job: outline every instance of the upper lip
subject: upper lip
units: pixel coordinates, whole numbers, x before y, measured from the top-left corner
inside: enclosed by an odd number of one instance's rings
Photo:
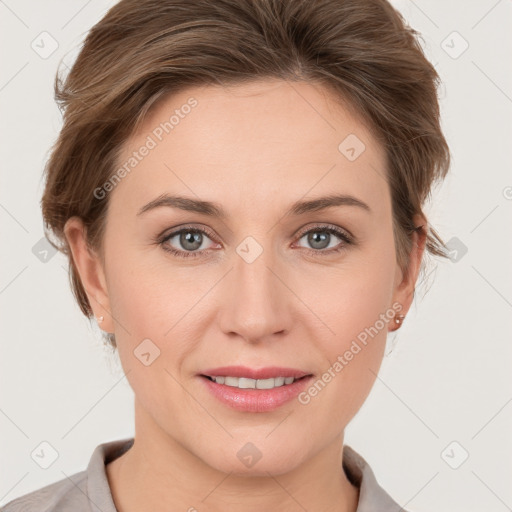
[[[279,377],[293,377],[297,379],[311,374],[298,369],[274,366],[259,368],[251,368],[243,366],[224,366],[226,367],[221,367],[204,370],[201,374],[209,377],[222,376],[245,377],[255,379],[265,379]]]

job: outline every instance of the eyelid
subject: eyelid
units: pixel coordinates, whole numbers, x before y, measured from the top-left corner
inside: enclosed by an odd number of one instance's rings
[[[346,229],[336,225],[325,222],[318,222],[312,224],[314,225],[309,224],[305,227],[299,230],[296,236],[301,237],[308,232],[316,229],[320,230],[322,229],[327,230],[331,229],[339,234],[344,234],[351,242],[355,240],[355,238],[351,232]]]
[[[181,225],[171,229],[172,230],[166,230],[157,238],[162,241],[172,237],[178,234],[183,231],[189,230],[190,231],[196,231],[206,233],[211,239],[215,240],[216,236],[214,232],[209,228],[205,226],[199,226],[191,224],[184,224],[186,225]]]

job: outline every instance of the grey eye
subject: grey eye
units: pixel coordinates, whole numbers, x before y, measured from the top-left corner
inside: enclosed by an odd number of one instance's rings
[[[169,245],[177,251],[191,252],[195,252],[206,248],[202,247],[204,241],[209,239],[205,232],[197,229],[192,229],[183,229],[170,234],[166,238],[163,242]],[[176,238],[178,239],[177,245],[171,243],[171,241]]]
[[[316,228],[309,231],[302,236],[300,240],[306,239],[307,244],[313,249],[318,250],[330,249],[339,245],[340,241],[344,242],[343,237],[335,232],[331,229],[323,228]],[[335,241],[337,237],[338,241]],[[330,243],[335,242],[332,244]]]

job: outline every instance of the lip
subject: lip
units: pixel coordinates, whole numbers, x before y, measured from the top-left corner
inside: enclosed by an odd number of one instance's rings
[[[206,370],[201,372],[202,375],[214,377],[215,376],[222,376],[245,377],[255,379],[265,379],[279,377],[294,377],[296,380],[311,374],[297,369],[273,366],[256,369],[243,366],[225,366]]]
[[[307,386],[313,377],[313,375],[297,369],[277,367],[270,367],[255,369],[239,366],[230,366],[206,370],[198,375],[208,391],[222,403],[236,410],[246,412],[270,412],[282,406],[297,397]],[[256,379],[263,379],[281,376],[299,379],[290,384],[267,390],[249,389],[242,389],[217,383],[211,380],[206,376],[222,376],[245,377]]]

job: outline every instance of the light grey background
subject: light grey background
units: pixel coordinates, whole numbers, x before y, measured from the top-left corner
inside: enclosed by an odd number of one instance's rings
[[[417,511],[503,511],[512,509],[512,381],[511,376],[512,248],[512,94],[511,49],[512,4],[511,0],[403,1],[393,1],[411,25],[423,34],[425,49],[443,79],[442,97],[443,125],[454,158],[449,178],[435,193],[426,213],[444,239],[467,246],[467,254],[453,253],[454,261],[431,261],[426,284],[418,289],[416,300],[402,328],[389,338],[389,350],[372,393],[346,432],[346,442],[367,458],[383,487],[405,508]],[[0,217],[2,236],[0,276],[1,338],[0,379],[0,505],[28,492],[85,469],[93,450],[99,443],[133,435],[133,394],[119,367],[103,347],[98,329],[91,327],[74,302],[69,288],[65,257],[59,254],[45,256],[33,249],[43,236],[39,202],[42,191],[41,173],[50,148],[60,129],[60,113],[53,100],[53,80],[60,58],[71,63],[84,36],[114,2],[103,0],[47,2],[0,0],[1,75],[0,79],[1,145]],[[45,441],[58,451],[58,459],[47,469],[42,469],[30,456]],[[449,466],[459,464],[466,452],[470,455],[456,470]],[[49,55],[54,43],[59,47]]]

